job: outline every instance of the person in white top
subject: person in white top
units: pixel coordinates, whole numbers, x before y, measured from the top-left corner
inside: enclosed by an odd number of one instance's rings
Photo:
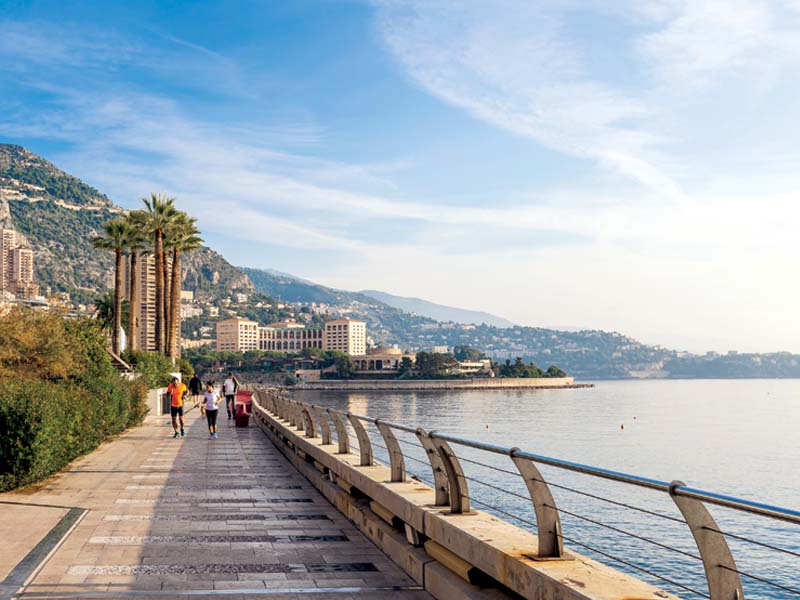
[[[235,414],[235,399],[238,388],[238,382],[232,373],[228,373],[228,377],[223,381],[223,394],[225,395],[226,407],[228,415],[228,419],[231,419]]]
[[[219,393],[215,391],[213,382],[209,381],[206,385],[206,390],[204,394],[203,407],[204,405],[210,436],[211,438],[216,439],[217,437],[217,427],[216,423],[218,414],[219,413],[218,406],[221,400]]]

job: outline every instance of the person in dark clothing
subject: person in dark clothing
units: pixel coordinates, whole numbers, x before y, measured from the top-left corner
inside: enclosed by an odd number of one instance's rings
[[[189,391],[192,396],[193,406],[196,407],[200,404],[201,398],[202,393],[203,395],[203,388],[201,380],[196,373],[192,377],[189,382]]]

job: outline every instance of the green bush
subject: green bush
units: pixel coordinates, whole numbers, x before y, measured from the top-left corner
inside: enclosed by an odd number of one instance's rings
[[[172,364],[172,359],[163,354],[143,352],[136,352],[132,353],[128,352],[124,357],[134,369],[136,373],[139,373],[149,388],[153,388],[166,387],[170,382],[172,377],[171,373],[175,370]]]
[[[0,492],[36,482],[60,470],[77,457],[94,449],[106,438],[141,422],[147,411],[145,403],[147,384],[143,377],[129,382],[116,373],[105,349],[107,340],[95,322],[88,320],[65,320],[53,314],[14,310],[0,317],[0,462]]]

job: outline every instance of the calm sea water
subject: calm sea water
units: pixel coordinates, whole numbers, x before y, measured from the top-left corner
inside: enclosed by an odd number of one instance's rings
[[[306,401],[510,447],[515,446],[540,454],[669,481],[681,480],[692,486],[800,510],[800,380],[678,380],[599,382],[595,388],[567,390],[429,392],[383,393],[303,392],[298,395]],[[582,492],[679,518],[680,514],[666,495],[542,466],[544,477],[561,488],[552,488],[561,515],[566,547],[627,571],[685,598],[696,598],[707,592],[701,563],[685,555],[608,529],[603,524],[663,543],[683,552],[698,553],[687,527],[683,524],[585,496]],[[515,524],[530,529],[535,518],[529,503],[485,484],[527,496],[520,477],[464,461],[474,507],[492,512],[486,504],[524,519]],[[729,540],[740,570],[800,591],[800,556],[777,552],[740,540]],[[800,527],[712,507],[712,512],[724,530],[800,554]],[[747,599],[799,598],[796,594],[743,577]],[[455,446],[457,455],[514,472],[513,463],[507,458]],[[409,458],[406,468],[424,479],[432,479],[426,465]],[[402,447],[409,457],[425,460],[410,435]],[[663,580],[659,576],[693,589],[699,594]],[[376,458],[385,457],[385,452],[376,447]],[[635,567],[654,572],[651,576]],[[383,443],[374,431],[376,443]],[[616,558],[637,566],[625,565]]]

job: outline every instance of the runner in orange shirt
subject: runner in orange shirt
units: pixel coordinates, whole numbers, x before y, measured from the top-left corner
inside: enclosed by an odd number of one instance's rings
[[[180,423],[180,436],[185,437],[183,409],[184,400],[188,393],[187,387],[179,381],[177,377],[173,377],[171,384],[168,386],[167,391],[171,398],[171,412],[172,424],[174,431],[174,438],[179,438],[178,421],[178,416]]]

